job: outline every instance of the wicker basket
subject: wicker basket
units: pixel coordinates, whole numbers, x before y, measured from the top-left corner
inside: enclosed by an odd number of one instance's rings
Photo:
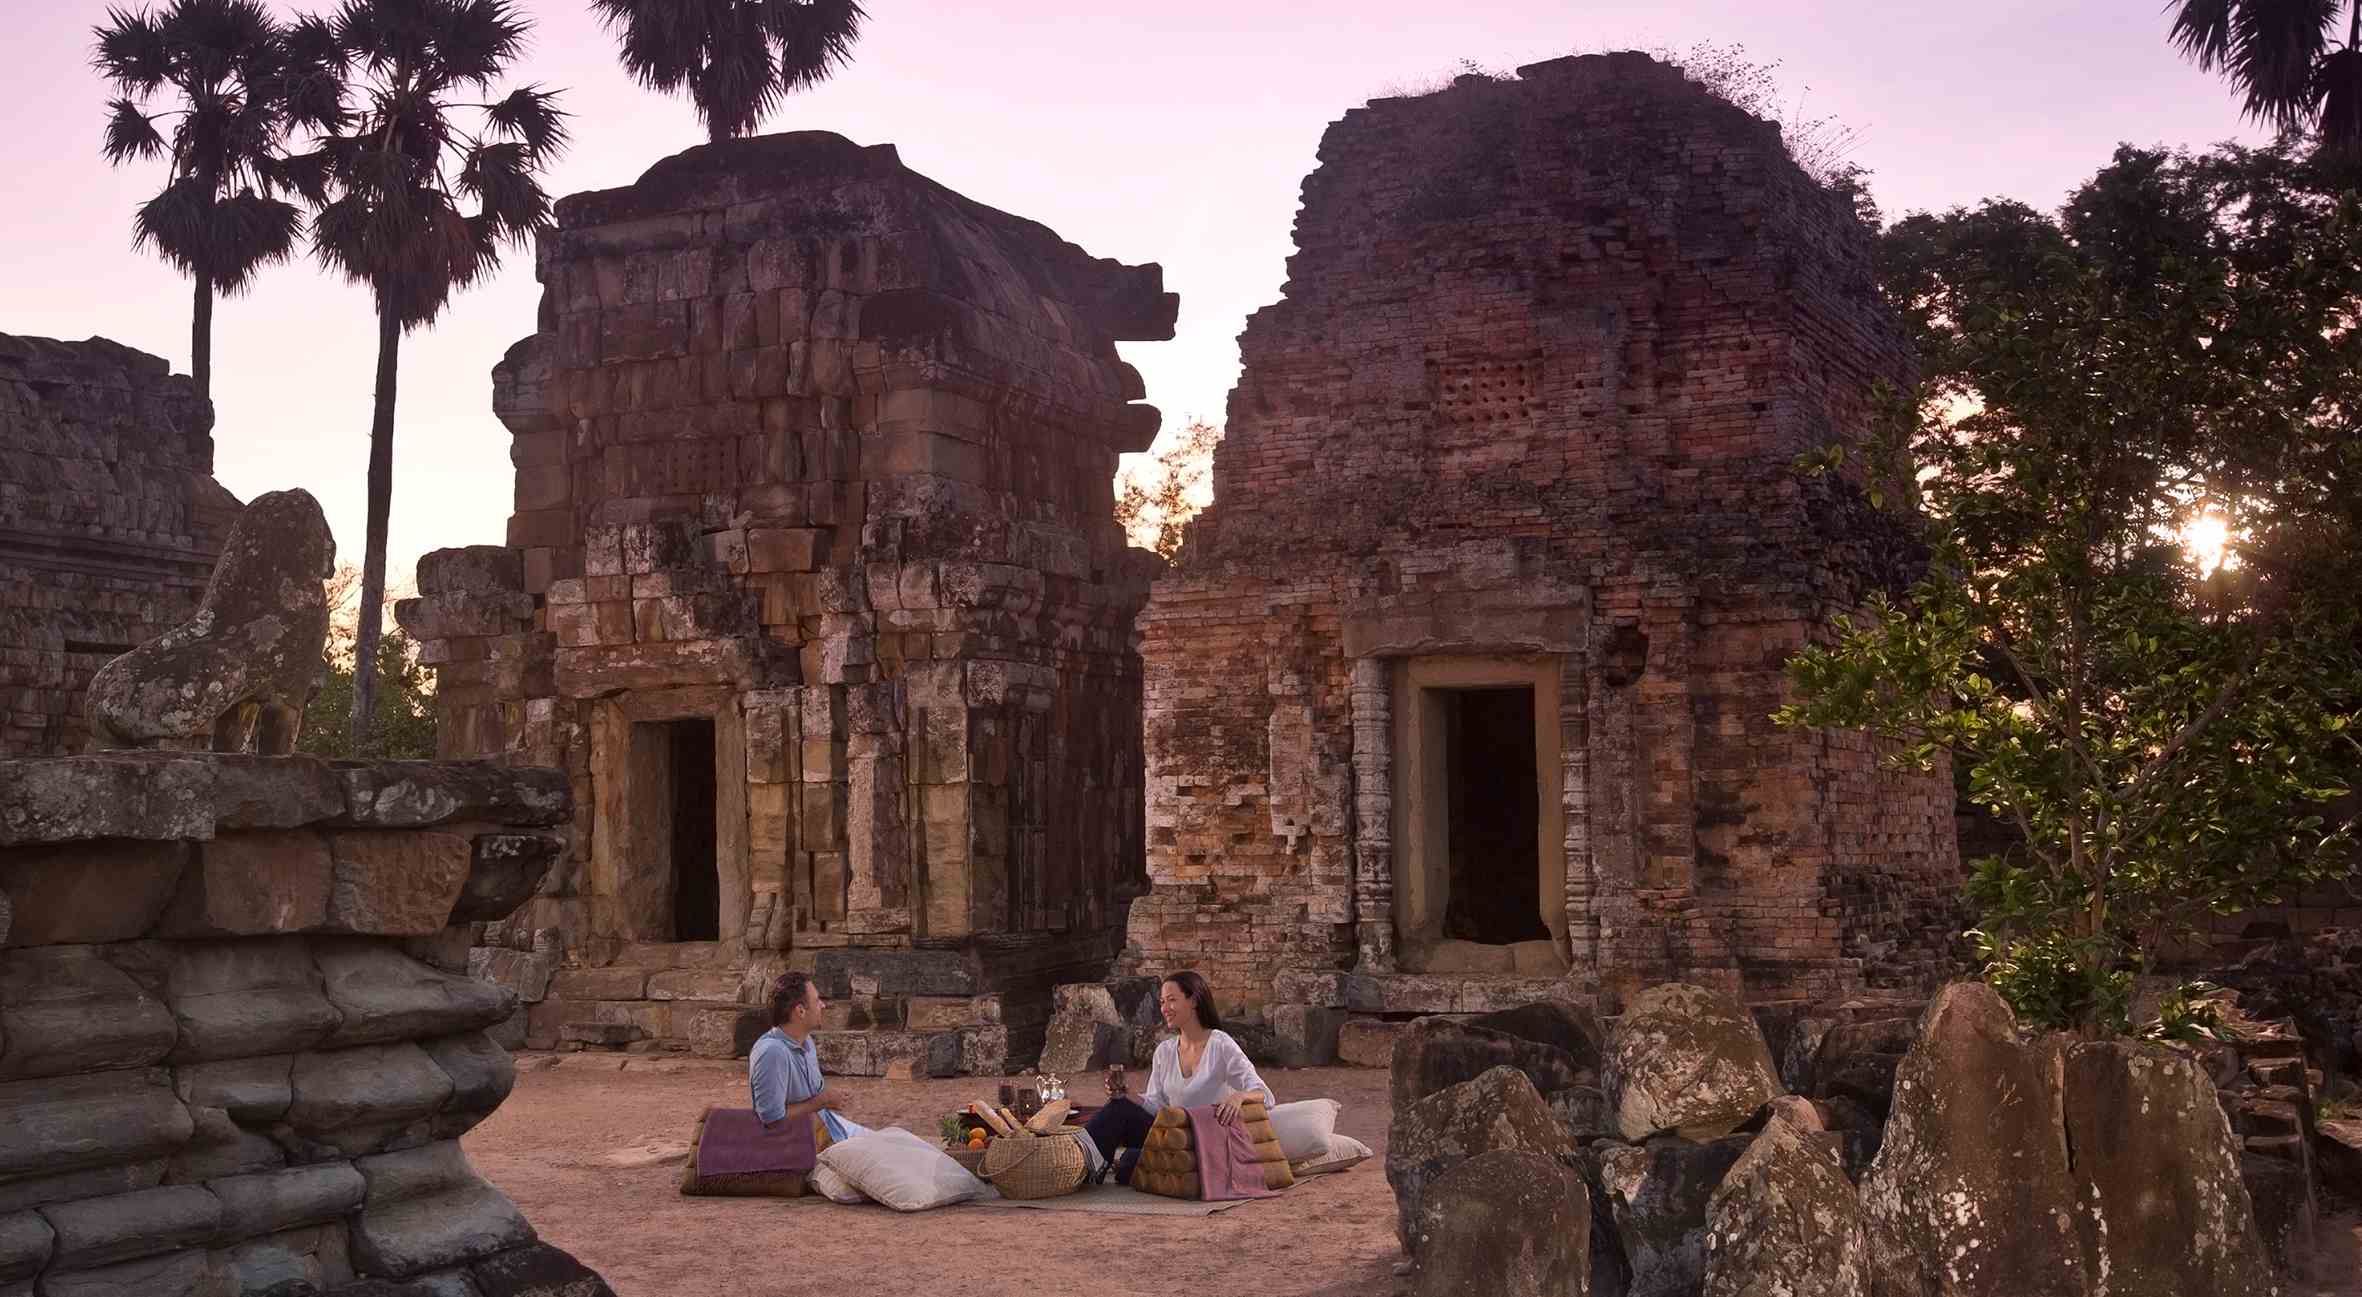
[[[1021,1133],[993,1140],[984,1152],[978,1177],[990,1183],[1006,1198],[1025,1200],[1049,1198],[1073,1192],[1080,1187],[1087,1171],[1087,1158],[1073,1135],[1060,1133],[1044,1136]]]
[[[977,1148],[962,1144],[944,1146],[944,1153],[972,1175],[979,1173],[989,1147]]]

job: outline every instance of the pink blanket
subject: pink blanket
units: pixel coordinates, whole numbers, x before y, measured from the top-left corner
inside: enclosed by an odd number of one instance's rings
[[[1260,1164],[1255,1160],[1253,1144],[1243,1121],[1223,1121],[1217,1108],[1209,1104],[1186,1108],[1192,1129],[1203,1199],[1210,1202],[1276,1196],[1265,1184]]]
[[[766,1131],[751,1109],[715,1108],[708,1111],[695,1155],[697,1173],[703,1175],[809,1171],[816,1165],[816,1148],[811,1120],[793,1121],[776,1131]]]

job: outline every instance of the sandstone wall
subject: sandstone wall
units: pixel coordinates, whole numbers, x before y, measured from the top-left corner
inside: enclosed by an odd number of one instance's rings
[[[1797,171],[1772,128],[1637,54],[1537,64],[1508,82],[1473,76],[1424,99],[1377,100],[1331,126],[1306,187],[1284,299],[1251,317],[1213,475],[1215,499],[1142,616],[1151,895],[1134,906],[1129,931],[1142,970],[1198,965],[1249,1000],[1299,972],[1280,997],[1375,1010],[1482,1009],[1562,980],[1605,991],[1678,978],[1739,986],[1758,998],[1835,994],[1866,981],[1923,977],[1957,883],[1948,780],[1884,775],[1865,741],[1775,729],[1784,658],[1873,590],[1902,578],[1913,557],[1849,482],[1800,480],[1795,456],[1862,431],[1874,382],[1909,380],[1912,362],[1873,294],[1867,240],[1845,201]],[[1411,863],[1395,740],[1405,670],[1426,659],[1473,659],[1528,673],[1554,713],[1563,891],[1547,894],[1556,956],[1523,949],[1441,981],[1342,982],[1323,969],[1384,976],[1419,971],[1416,953],[1399,949],[1400,875]]]
[[[192,611],[238,505],[212,478],[211,410],[163,360],[102,339],[73,343],[0,334],[0,757],[66,754],[84,747],[83,694],[91,674],[111,658],[171,628]]]
[[[465,971],[473,925],[506,915],[539,884],[570,808],[556,773],[437,763],[325,763],[311,759],[120,753],[0,762],[0,1151],[0,1295],[181,1297],[385,1291],[370,1280],[415,1280],[452,1297],[599,1297],[606,1285],[536,1235],[511,1202],[473,1172],[457,1141],[507,1097],[515,1069],[496,1036],[514,1033],[515,996]]]
[[[495,940],[530,953],[536,931],[593,978],[562,977],[536,1031],[603,1026],[593,1044],[662,1041],[728,1047],[721,1012],[790,960],[815,969],[875,1029],[910,1027],[910,995],[944,999],[1004,992],[1009,1019],[972,1015],[969,1038],[925,1047],[972,1054],[996,1026],[1038,1035],[1052,982],[1099,975],[1118,948],[1125,903],[1142,888],[1138,664],[1129,638],[1152,561],[1127,548],[1111,507],[1117,454],[1147,447],[1158,422],[1116,340],[1170,337],[1175,306],[1156,269],[1095,260],[1043,227],[966,200],[903,167],[892,150],[807,132],[697,148],[656,165],[635,186],[569,197],[541,247],[542,321],[495,371],[495,409],[513,433],[518,492],[506,546],[442,552],[420,564],[420,598],[397,611],[436,666],[444,752],[564,767],[577,794],[574,848],[543,897]],[[713,723],[723,898],[716,940],[681,940],[648,833],[651,759],[631,755],[646,727],[688,717]],[[905,974],[854,973],[819,954],[878,949],[912,951]],[[656,976],[694,995],[660,1000]],[[949,954],[962,974],[930,972]]]

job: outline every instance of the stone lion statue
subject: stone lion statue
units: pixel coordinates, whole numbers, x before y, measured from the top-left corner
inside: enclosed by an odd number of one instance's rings
[[[323,583],[333,574],[334,541],[317,500],[301,489],[261,494],[239,514],[195,614],[182,625],[109,662],[94,675],[87,694],[86,713],[95,747],[152,748],[286,755],[295,749],[305,706],[323,682],[328,610]]]

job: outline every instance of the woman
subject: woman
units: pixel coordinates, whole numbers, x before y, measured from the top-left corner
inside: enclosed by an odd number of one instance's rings
[[[1158,1112],[1168,1106],[1187,1108],[1209,1105],[1216,1107],[1224,1121],[1235,1120],[1246,1100],[1259,1099],[1267,1110],[1275,1103],[1272,1093],[1236,1041],[1222,1028],[1218,1006],[1208,983],[1195,971],[1180,971],[1165,979],[1159,987],[1159,1008],[1164,1023],[1178,1034],[1157,1046],[1146,1093],[1136,1098],[1118,1087],[1111,1069],[1107,1104],[1086,1124],[1086,1130],[1114,1170],[1118,1183],[1128,1183],[1134,1163]]]

